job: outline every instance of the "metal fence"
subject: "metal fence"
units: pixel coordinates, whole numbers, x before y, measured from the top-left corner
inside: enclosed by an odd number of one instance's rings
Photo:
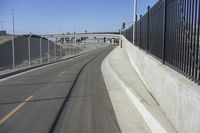
[[[100,40],[93,42],[74,42],[65,43],[60,40],[61,41],[55,42],[54,42],[45,38],[35,35],[14,36],[14,41],[12,41],[12,36],[7,35],[9,36],[2,36],[0,39],[0,74],[6,73],[15,70],[21,69],[23,68],[37,65],[54,61],[70,57],[79,54],[90,51],[110,45],[109,43],[105,42],[103,42],[103,38]],[[14,45],[11,43],[14,42]]]
[[[152,8],[148,8],[147,13],[138,20],[135,25],[136,26],[135,33],[135,37],[134,44],[148,53],[152,55],[167,65],[198,83],[200,83],[200,57],[199,46],[200,40],[199,42],[200,30],[200,0],[159,0]],[[131,27],[125,31],[124,34],[128,40],[132,41],[133,39],[131,38],[132,34],[131,30],[134,29]]]

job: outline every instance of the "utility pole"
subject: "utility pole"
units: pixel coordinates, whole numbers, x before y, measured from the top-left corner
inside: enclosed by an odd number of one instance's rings
[[[13,28],[12,41],[12,57],[13,67],[13,71],[15,68],[15,55],[14,42],[15,28],[15,23],[14,25],[15,20],[14,19],[14,9],[12,9],[12,16],[13,24]]]
[[[134,0],[134,8],[133,21],[133,43],[134,45],[135,36],[136,22],[137,8],[137,0]]]

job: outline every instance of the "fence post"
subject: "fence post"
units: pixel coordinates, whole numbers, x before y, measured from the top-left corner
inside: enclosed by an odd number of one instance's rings
[[[50,61],[50,53],[49,42],[49,38],[48,40],[48,64]]]
[[[165,52],[166,38],[166,23],[167,9],[167,0],[164,0],[164,5],[163,18],[163,39],[162,46],[163,44],[162,51],[162,62],[164,65],[165,61]]]
[[[31,66],[31,51],[30,48],[31,50],[30,46],[31,48],[30,44],[31,46],[30,42],[31,44],[30,39],[32,35],[29,35],[28,38],[28,54],[29,62],[29,66]]]
[[[41,37],[40,40],[40,62],[42,65],[42,38],[44,37]]]
[[[150,6],[148,6],[147,9],[148,10],[147,15],[148,15],[147,18],[148,16],[147,21],[147,42],[146,51],[148,55],[149,47],[149,27],[150,15],[149,10],[150,12]]]
[[[15,67],[15,49],[14,38],[14,34],[13,32],[12,39],[12,47],[11,45],[12,49],[12,68],[14,71]]]
[[[62,47],[60,43],[60,60],[62,56]]]
[[[56,43],[54,43],[54,55],[55,61],[57,59],[56,56]]]

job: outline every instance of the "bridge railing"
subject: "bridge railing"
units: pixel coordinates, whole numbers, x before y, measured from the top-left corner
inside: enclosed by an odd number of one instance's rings
[[[140,19],[136,23],[135,35],[134,44],[148,53],[152,55],[161,61],[165,64],[171,67],[186,76],[198,83],[200,83],[200,46],[199,48],[200,43],[199,39],[200,33],[200,0],[160,0],[150,9],[149,7],[147,12],[144,16],[140,16]],[[131,27],[125,31],[124,34],[128,40],[133,41],[131,29],[134,29]]]

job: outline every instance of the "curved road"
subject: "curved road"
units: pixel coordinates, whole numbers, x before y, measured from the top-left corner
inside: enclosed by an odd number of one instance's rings
[[[104,81],[101,72],[101,62],[105,57],[114,47],[110,47],[72,59],[37,70],[0,82],[0,133],[119,133],[120,131],[112,106]]]

